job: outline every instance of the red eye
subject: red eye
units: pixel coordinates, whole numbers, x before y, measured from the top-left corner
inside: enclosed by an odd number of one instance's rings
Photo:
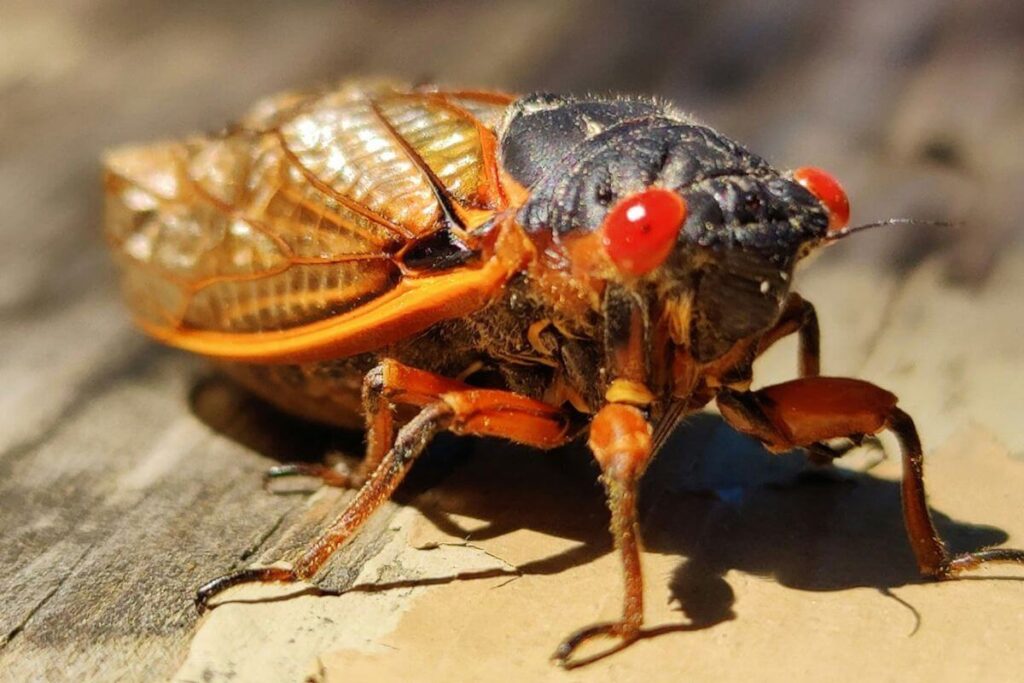
[[[666,189],[652,188],[623,199],[610,210],[601,228],[602,242],[606,252],[619,271],[627,275],[638,276],[645,274],[659,266],[668,256],[674,244],[687,212],[685,200],[677,193]]]
[[[848,224],[850,213],[850,207],[847,195],[837,180],[825,171],[812,167],[800,167],[793,172],[793,178],[819,200],[826,209],[829,215],[829,231],[838,231]]]

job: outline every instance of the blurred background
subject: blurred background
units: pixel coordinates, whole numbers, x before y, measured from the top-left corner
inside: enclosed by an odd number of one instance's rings
[[[950,277],[968,284],[986,277],[1006,240],[1019,240],[1024,199],[1024,5],[1015,0],[920,0],[844,2],[733,0],[661,2],[506,1],[501,3],[381,1],[371,2],[250,0],[233,2],[108,0],[44,2],[1,0],[0,5],[0,219],[0,311],[79,295],[112,281],[99,238],[99,157],[104,147],[218,128],[262,95],[369,73],[522,92],[535,90],[639,92],[665,97],[783,167],[811,164],[828,168],[844,182],[853,202],[855,222],[896,216],[969,221],[953,228],[907,228],[844,245],[844,258],[868,258],[887,267],[904,267],[932,250],[945,254]]]

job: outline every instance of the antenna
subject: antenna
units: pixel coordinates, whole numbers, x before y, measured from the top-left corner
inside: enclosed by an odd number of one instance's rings
[[[832,243],[848,236],[854,233],[869,229],[891,225],[917,225],[935,227],[952,227],[956,225],[963,225],[963,222],[940,221],[903,218],[891,218],[885,220],[847,227],[837,231],[827,234],[823,241],[827,243]]]

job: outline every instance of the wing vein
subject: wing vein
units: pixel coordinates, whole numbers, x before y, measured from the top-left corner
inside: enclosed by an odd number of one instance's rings
[[[377,119],[396,143],[400,146],[407,157],[417,168],[428,183],[449,225],[461,229],[466,228],[455,207],[455,201],[444,185],[423,158],[395,128],[380,109],[376,99],[370,97],[369,102],[372,111]]]
[[[311,184],[323,193],[359,215],[404,239],[410,239],[416,236],[403,226],[394,223],[350,198],[336,191],[313,173],[288,146],[280,130],[273,131],[285,155],[290,163],[294,165]]]

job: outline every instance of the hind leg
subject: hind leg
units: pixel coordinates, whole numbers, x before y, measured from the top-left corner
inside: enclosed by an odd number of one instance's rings
[[[362,412],[365,417],[367,445],[364,458],[353,472],[342,472],[327,464],[304,463],[288,463],[270,468],[265,475],[267,480],[291,476],[308,476],[320,479],[324,485],[342,488],[361,488],[377,468],[388,451],[395,432],[394,412],[398,404],[424,407],[443,393],[464,391],[472,388],[462,382],[410,367],[392,360],[384,360],[365,375],[362,386]]]
[[[210,581],[199,589],[195,602],[202,611],[211,598],[234,585],[253,582],[293,582],[312,579],[333,553],[355,534],[367,519],[389,499],[431,439],[440,431],[479,436],[496,436],[544,449],[563,445],[569,439],[569,421],[560,408],[507,391],[479,389],[392,361],[385,361],[371,372],[367,379],[368,439],[368,459],[376,463],[350,504],[329,526],[327,530],[289,568],[273,567],[247,568]],[[421,411],[395,434],[391,407],[397,403],[419,406]]]
[[[265,475],[266,480],[292,476],[307,476],[320,479],[323,485],[341,488],[360,488],[377,468],[387,452],[394,435],[394,412],[396,400],[401,402],[403,385],[412,384],[418,389],[428,382],[435,396],[442,390],[465,388],[461,383],[438,377],[386,360],[365,375],[362,387],[362,405],[366,423],[366,434],[367,448],[363,459],[353,472],[342,472],[330,465],[311,463],[287,463],[270,468]]]

